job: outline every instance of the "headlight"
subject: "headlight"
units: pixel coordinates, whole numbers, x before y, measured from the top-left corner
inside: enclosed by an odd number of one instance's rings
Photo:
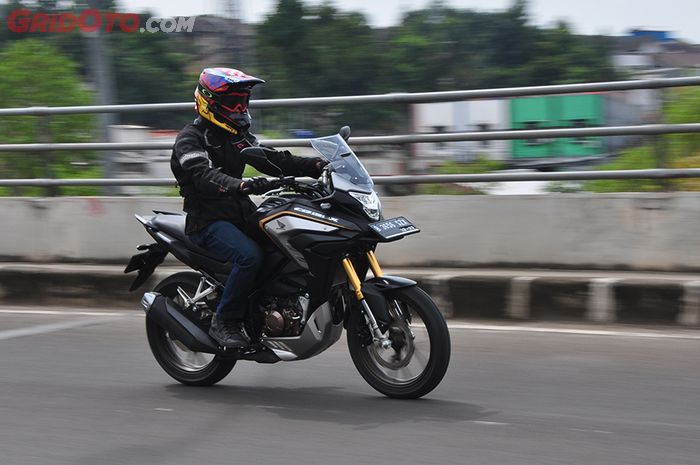
[[[363,210],[368,217],[376,221],[380,220],[381,203],[375,191],[370,194],[354,192],[347,192],[363,206]]]

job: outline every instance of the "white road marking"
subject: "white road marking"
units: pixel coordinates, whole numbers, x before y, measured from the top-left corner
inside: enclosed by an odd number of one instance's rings
[[[567,428],[568,430],[580,432],[585,432],[601,434],[614,434],[614,432],[605,430],[586,429],[578,428]]]
[[[460,323],[448,321],[448,327],[453,330],[490,331],[499,332],[512,332],[565,334],[599,336],[609,336],[658,339],[675,339],[700,340],[700,332],[693,334],[687,330],[683,332],[674,332],[673,330],[659,331],[605,330],[582,328],[564,328],[537,326],[509,325],[494,325],[474,323]],[[115,312],[98,312],[63,310],[41,310],[18,308],[0,308],[0,314],[38,315],[108,317],[113,319],[117,317],[134,317],[141,318],[145,316],[144,312],[137,311]],[[2,339],[6,332],[0,332],[0,339]]]
[[[54,332],[86,326],[95,325],[115,320],[118,318],[112,317],[107,318],[88,318],[77,320],[58,323],[48,324],[15,329],[3,331],[0,331],[0,341],[20,337]]]
[[[472,423],[479,424],[494,426],[507,426],[511,424],[507,423],[499,422],[488,421],[484,421],[474,420],[476,421],[472,421]]]
[[[96,312],[74,311],[50,310],[39,310],[17,309],[0,309],[0,314],[18,314],[41,315],[54,315],[77,316],[107,316],[111,317],[122,316],[128,316],[130,313],[104,312]]]
[[[174,409],[164,408],[156,408],[153,410],[165,412],[170,412],[174,411]]]
[[[495,325],[460,323],[448,323],[449,329],[460,330],[507,332],[524,332],[543,333],[606,336],[645,338],[674,339],[681,339],[700,340],[700,333],[696,334],[673,332],[652,332],[632,331],[610,330],[583,329],[558,328],[552,327],[530,326],[504,325]]]

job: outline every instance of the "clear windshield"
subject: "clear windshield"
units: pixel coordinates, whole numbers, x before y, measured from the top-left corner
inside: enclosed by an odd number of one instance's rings
[[[345,141],[339,134],[335,135],[311,140],[312,147],[328,160],[332,168],[334,179],[338,177],[364,191],[373,191],[373,181],[360,161]],[[338,187],[334,180],[334,186]]]

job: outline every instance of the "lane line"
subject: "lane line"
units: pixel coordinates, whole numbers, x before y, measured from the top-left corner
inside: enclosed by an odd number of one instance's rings
[[[20,337],[56,332],[64,330],[106,323],[120,318],[112,317],[102,318],[88,318],[72,321],[34,326],[3,331],[0,331],[0,341]]]
[[[48,310],[37,310],[15,309],[1,309],[0,314],[18,314],[41,315],[55,315],[78,316],[128,316],[130,313],[104,312],[96,312],[74,311]]]
[[[448,323],[449,329],[460,330],[482,331],[495,332],[522,332],[543,333],[604,336],[665,339],[681,339],[700,340],[700,334],[650,332],[588,329],[576,329],[528,326],[510,326],[461,323]]]
[[[447,322],[450,330],[462,330],[496,332],[550,333],[555,334],[565,334],[595,336],[605,336],[662,339],[675,339],[700,340],[700,334],[663,332],[583,329],[561,328],[537,326],[495,325],[472,323],[453,323]],[[0,314],[39,315],[74,316],[106,317],[142,317],[146,315],[142,312],[135,311],[127,312],[97,312],[62,310],[48,310],[8,309],[0,309]]]
[[[641,425],[659,427],[668,427],[680,429],[700,430],[700,424],[694,424],[666,422],[644,419],[630,419],[622,417],[609,417],[571,414],[549,413],[544,412],[520,410],[514,410],[509,413],[519,416],[524,417],[523,423],[529,417],[534,417],[540,419],[561,419],[569,421],[572,424],[580,424],[584,423],[596,424],[602,426],[617,426],[622,425],[634,427]],[[594,429],[593,431],[610,432],[615,434],[614,431],[599,429]]]
[[[567,428],[567,429],[572,431],[583,432],[601,434],[615,434],[614,432],[605,430],[588,429],[578,428]]]

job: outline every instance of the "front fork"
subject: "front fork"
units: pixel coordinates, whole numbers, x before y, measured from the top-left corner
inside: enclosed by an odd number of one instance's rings
[[[390,340],[386,335],[382,333],[372,312],[361,290],[361,281],[350,259],[346,257],[342,261],[343,266],[347,275],[356,297],[363,307],[365,314],[366,321],[373,335],[373,339],[379,343],[383,349],[389,349],[392,345]],[[383,274],[375,255],[371,250],[366,253],[369,265],[375,277],[381,277]]]

